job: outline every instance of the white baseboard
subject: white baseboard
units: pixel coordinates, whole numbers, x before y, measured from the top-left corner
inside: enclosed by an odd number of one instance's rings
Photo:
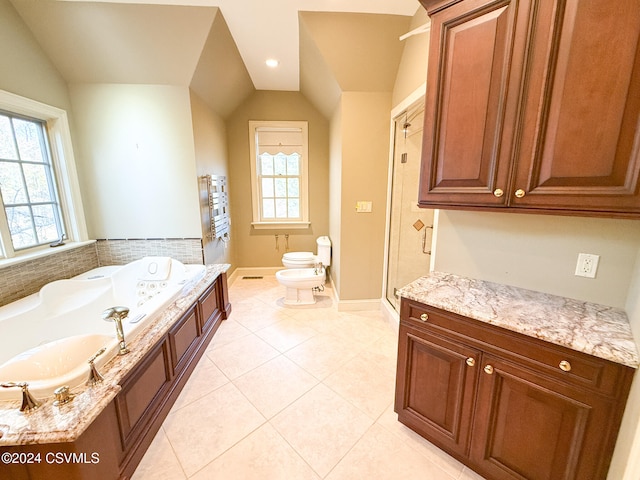
[[[332,288],[333,298],[337,306],[338,311],[344,312],[351,311],[376,310],[380,310],[381,306],[380,303],[381,299],[348,300],[340,300],[337,291],[333,282],[333,278],[329,275],[329,280]]]
[[[348,311],[375,310],[380,310],[381,306],[380,303],[380,299],[364,299],[362,300],[340,300],[337,302],[338,310],[343,312]]]

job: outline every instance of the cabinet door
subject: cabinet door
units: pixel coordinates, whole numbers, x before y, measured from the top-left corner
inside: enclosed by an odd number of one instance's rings
[[[198,317],[195,307],[192,307],[175,324],[168,332],[172,366],[174,375],[179,373],[189,362],[193,354],[198,349],[199,337]]]
[[[221,287],[217,280],[199,299],[199,303],[200,333],[205,334],[219,322],[222,318],[222,312],[220,308],[220,291]]]
[[[477,366],[481,360],[479,351],[453,341],[405,326],[401,324],[400,333],[395,408],[400,421],[415,430],[426,438],[450,452],[466,455],[468,451],[470,430],[477,373]]]
[[[593,393],[567,386],[500,358],[485,354],[480,375],[476,413],[474,419],[474,436],[471,448],[471,460],[481,474],[496,480],[560,480],[605,479],[611,453],[605,449],[613,430],[609,424],[613,407],[608,400]]]
[[[167,341],[163,340],[146,355],[141,363],[134,368],[121,383],[122,389],[116,398],[116,408],[123,449],[127,451],[147,428],[149,423],[157,413],[162,404],[165,400],[165,396],[170,388],[172,379],[170,362],[169,346]]]
[[[640,198],[638,190],[638,173],[640,168],[640,9],[637,0],[621,0],[613,3],[608,0],[540,0],[532,24],[531,44],[525,79],[524,112],[519,150],[515,155],[518,167],[513,190],[521,189],[525,197],[509,199],[514,205],[550,209],[635,212],[640,214]]]
[[[518,98],[518,84],[524,48],[528,4],[527,0],[464,0],[445,9],[433,12],[429,10],[428,2],[423,1],[431,17],[431,41],[430,45],[419,201],[419,205],[503,205],[509,196],[507,192],[510,169],[510,148]]]

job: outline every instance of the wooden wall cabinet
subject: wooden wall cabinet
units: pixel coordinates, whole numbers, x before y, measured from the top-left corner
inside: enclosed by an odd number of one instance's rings
[[[395,407],[399,420],[488,479],[497,480],[598,480],[606,477],[634,370],[630,368],[421,304],[402,298]]]
[[[640,14],[636,0],[622,0],[613,6],[608,0],[420,0],[431,17],[431,30],[419,204],[424,207],[506,209],[542,213],[632,217],[640,215],[640,191],[638,183],[640,168]]]

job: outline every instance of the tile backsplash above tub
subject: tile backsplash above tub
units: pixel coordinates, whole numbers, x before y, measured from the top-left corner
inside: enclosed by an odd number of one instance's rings
[[[184,239],[97,239],[96,248],[100,266],[111,265],[122,265],[147,256],[168,256],[186,264],[203,264],[203,252],[202,239],[198,238]]]
[[[72,277],[99,266],[96,247],[94,243],[77,248],[63,251],[19,263],[2,268],[0,276],[0,305],[4,305],[20,299],[39,291],[44,285],[53,281]]]
[[[168,256],[187,264],[203,264],[203,255],[202,240],[198,238],[192,239],[99,239],[94,243],[77,248],[60,252],[2,268],[0,278],[0,306],[10,303],[37,292],[46,284],[50,282],[75,276],[99,266],[114,265],[123,265],[146,256]]]

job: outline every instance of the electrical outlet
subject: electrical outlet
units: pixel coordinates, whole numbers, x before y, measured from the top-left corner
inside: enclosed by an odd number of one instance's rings
[[[576,276],[581,276],[589,278],[595,278],[598,266],[599,259],[599,255],[580,253],[579,252],[575,273]]]

